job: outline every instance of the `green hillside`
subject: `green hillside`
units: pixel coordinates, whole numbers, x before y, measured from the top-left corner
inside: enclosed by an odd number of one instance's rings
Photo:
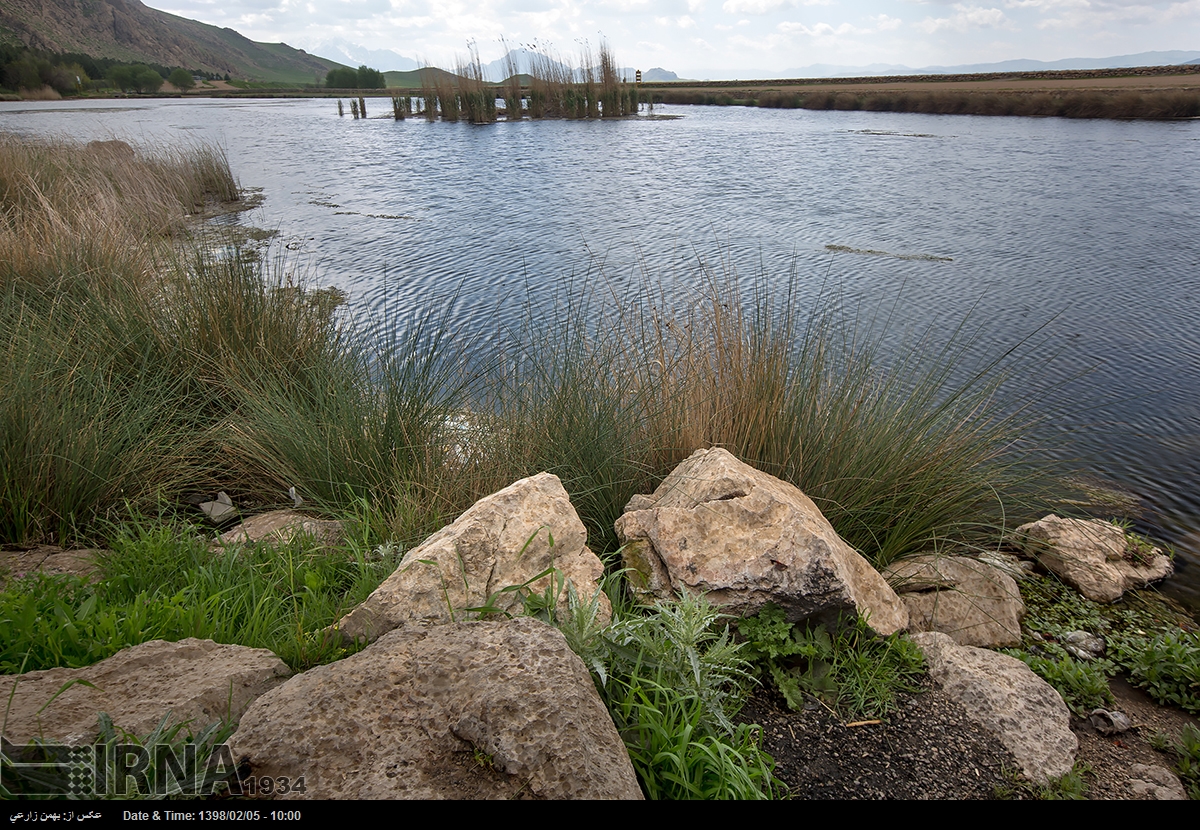
[[[137,0],[5,0],[0,5],[0,42],[8,41],[48,53],[78,53],[125,62],[142,62],[229,75],[234,78],[301,85],[323,82],[329,70],[342,65],[280,43],[257,43],[229,28],[224,29],[149,8]]]

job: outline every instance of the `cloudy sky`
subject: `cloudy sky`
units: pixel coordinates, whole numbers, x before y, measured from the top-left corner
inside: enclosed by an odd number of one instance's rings
[[[502,57],[501,36],[510,44],[546,43],[576,64],[583,40],[594,50],[600,37],[606,38],[622,65],[643,69],[662,67],[692,78],[746,77],[788,74],[787,69],[820,64],[859,66],[880,63],[915,67],[990,62],[1022,58],[1048,61],[1076,57],[1101,57],[1150,51],[1200,49],[1200,0],[467,0],[149,0],[148,5],[202,22],[234,28],[252,39],[308,48],[337,39],[447,66],[466,54],[468,41],[474,41],[484,62]]]

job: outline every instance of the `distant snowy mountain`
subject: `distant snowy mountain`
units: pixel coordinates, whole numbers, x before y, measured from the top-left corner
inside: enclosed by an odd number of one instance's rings
[[[1055,61],[1015,60],[991,63],[913,68],[901,65],[874,64],[867,66],[842,66],[819,64],[787,70],[783,73],[770,73],[779,77],[805,78],[921,74],[962,74],[1096,69],[1175,65],[1197,62],[1200,58],[1200,51],[1157,51],[1101,58],[1074,58]]]
[[[409,71],[419,68],[419,63],[392,50],[384,49],[369,49],[342,39],[325,40],[306,49],[309,53],[353,67],[365,65],[383,72],[392,71]]]

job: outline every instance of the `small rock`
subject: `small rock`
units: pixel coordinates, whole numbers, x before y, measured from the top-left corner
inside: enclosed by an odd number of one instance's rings
[[[1130,779],[1126,785],[1128,789],[1135,798],[1149,800],[1187,800],[1188,796],[1179,779],[1174,773],[1162,767],[1139,764],[1133,764],[1130,769]]]
[[[1145,551],[1120,528],[1107,521],[1061,518],[1055,515],[1049,515],[1041,520],[1021,526],[1017,530],[1026,554],[1035,557],[1040,564],[1073,586],[1089,599],[1101,602],[1114,602],[1128,589],[1143,586],[1169,576],[1174,570],[1171,560],[1157,548]]]
[[[245,715],[230,742],[236,760],[248,759],[256,777],[305,776],[306,793],[289,793],[288,798],[351,799],[477,799],[529,797],[555,799],[642,799],[642,794],[626,750],[588,672],[557,629],[527,617],[512,620],[406,626],[387,633],[363,651],[332,664],[313,668],[260,698]]]
[[[490,600],[501,613],[521,608],[521,593],[503,590],[530,583],[525,590],[532,595],[570,582],[579,598],[586,601],[595,596],[600,604],[598,616],[605,623],[612,615],[607,598],[598,588],[604,565],[586,545],[586,531],[559,479],[547,472],[519,481],[477,502],[457,519],[408,552],[394,572],[366,600],[341,619],[335,626],[344,641],[373,640],[389,630],[412,623],[433,624],[473,619]],[[569,594],[564,590],[557,596],[558,612],[564,612]],[[540,576],[552,568],[557,574]]]
[[[1106,649],[1106,643],[1103,637],[1086,632],[1076,630],[1065,635],[1059,640],[1065,650],[1078,660],[1087,661],[1098,659],[1104,656]]]
[[[938,631],[948,634],[960,645],[991,647],[1014,646],[1021,643],[1020,619],[1025,615],[1025,607],[1014,579],[999,569],[973,558],[922,554],[895,562],[883,571],[883,575],[899,594],[909,609],[910,629],[914,631]]]
[[[1089,722],[1101,735],[1109,736],[1122,733],[1132,728],[1132,723],[1124,713],[1117,711],[1111,711],[1097,708],[1089,714]]]
[[[323,520],[304,515],[290,509],[282,509],[264,513],[249,519],[219,537],[220,544],[225,545],[258,543],[287,544],[299,535],[308,535],[323,546],[335,547],[344,540],[344,529],[341,522],[334,520]]]
[[[1070,729],[1070,713],[1058,692],[1019,660],[993,651],[955,644],[949,636],[935,631],[910,635],[924,651],[931,679],[953,699],[961,703],[972,720],[991,733],[1011,752],[1027,778],[1041,786],[1072,771],[1079,741]]]

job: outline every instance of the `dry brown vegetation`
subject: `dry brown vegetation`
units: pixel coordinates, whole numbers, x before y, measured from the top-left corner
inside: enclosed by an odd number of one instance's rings
[[[680,104],[734,105],[822,110],[853,110],[955,114],[1041,116],[1084,118],[1183,118],[1200,116],[1200,74],[1185,72],[1183,67],[1175,67],[1181,74],[1120,75],[1109,72],[1046,73],[1038,76],[971,76],[947,79],[931,75],[916,79],[896,78],[763,82],[715,82],[708,84],[657,84],[645,92],[656,102]]]

